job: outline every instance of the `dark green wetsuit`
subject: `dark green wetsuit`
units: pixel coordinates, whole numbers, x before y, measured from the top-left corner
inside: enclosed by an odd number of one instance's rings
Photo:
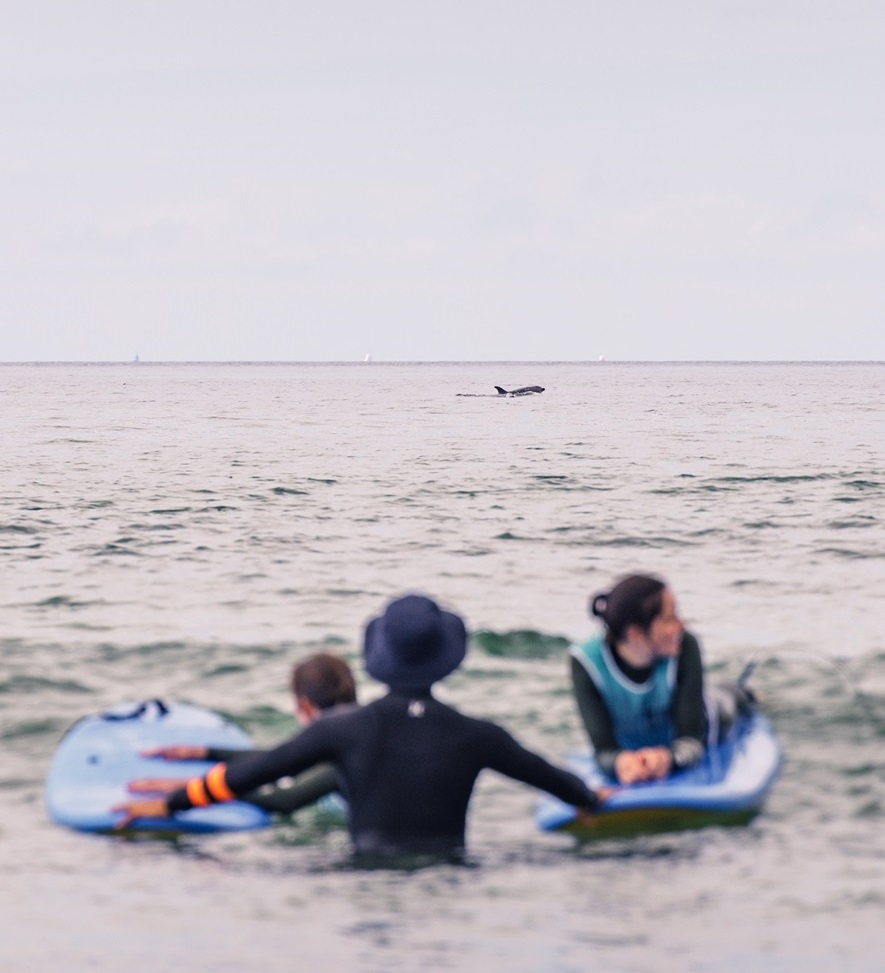
[[[285,777],[271,784],[265,785],[243,795],[241,800],[254,804],[269,812],[287,814],[314,803],[323,797],[338,791],[339,787],[335,769],[331,764],[320,764],[293,777]],[[217,748],[210,748],[207,753],[208,760],[234,764],[240,759],[259,756],[267,751],[260,750],[233,750]]]

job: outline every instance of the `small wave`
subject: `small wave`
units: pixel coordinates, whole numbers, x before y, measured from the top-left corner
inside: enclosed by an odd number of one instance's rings
[[[70,596],[59,595],[47,598],[35,603],[35,608],[51,608],[60,607],[74,609],[78,609],[90,607],[101,603],[97,602],[78,601]]]
[[[166,641],[164,642],[145,643],[133,646],[121,646],[105,643],[99,646],[99,652],[104,661],[112,661],[120,658],[136,656],[148,656],[165,652],[180,652],[186,649],[186,643],[179,641]]]
[[[281,711],[271,706],[255,706],[238,713],[222,713],[228,718],[250,732],[261,731],[261,736],[268,738],[282,739],[293,734],[298,731],[297,721],[290,713]]]
[[[137,552],[126,547],[124,543],[118,541],[109,543],[98,549],[94,552],[94,556],[120,555],[137,557],[140,556]],[[129,539],[130,543],[133,540]]]
[[[860,515],[852,518],[841,520],[833,520],[828,523],[827,527],[834,530],[868,528],[866,527],[878,526],[878,522],[877,518],[867,515]]]
[[[832,555],[846,559],[857,560],[880,559],[885,557],[885,552],[878,551],[874,552],[865,552],[852,549],[846,549],[830,547],[828,548],[820,548],[815,552],[819,554]]]
[[[879,775],[883,769],[881,764],[873,763],[865,763],[857,766],[846,767],[841,770],[842,775],[848,777],[863,777],[871,775]]]
[[[331,649],[337,649],[351,644],[349,640],[337,635],[327,635],[317,640],[304,643],[306,647],[308,647],[313,651],[327,651]]]
[[[488,630],[480,630],[471,634],[471,641],[479,650],[490,656],[518,659],[546,659],[565,652],[570,644],[569,640],[562,636],[545,634],[531,629],[520,629],[501,633]]]
[[[748,476],[728,476],[716,478],[716,482],[723,483],[745,484],[756,483],[769,483],[784,484],[817,482],[835,479],[834,473],[822,473],[820,474],[795,474]]]
[[[91,693],[90,689],[80,683],[69,680],[55,680],[31,676],[15,676],[0,683],[0,694],[38,693],[44,690],[56,690],[64,693],[81,694]]]
[[[0,534],[7,533],[14,534],[33,535],[38,533],[37,529],[23,525],[13,524],[6,525],[0,525]]]
[[[737,485],[736,483],[720,483],[712,483],[702,484],[697,487],[698,491],[704,493],[720,493],[728,490],[730,491],[735,489]],[[673,491],[681,494],[684,491]]]
[[[877,818],[885,816],[885,807],[879,800],[872,800],[858,809],[853,816],[856,818]],[[881,901],[881,896],[873,900],[874,901]]]
[[[309,491],[297,488],[283,487],[276,487],[272,488],[271,492],[276,495],[280,496],[291,495],[296,496],[300,495],[305,496],[309,495]]]
[[[203,677],[209,679],[216,677],[242,673],[250,672],[252,667],[242,664],[229,663],[231,664],[222,664],[208,670],[203,673]]]
[[[697,542],[682,537],[678,538],[661,536],[638,537],[634,535],[629,535],[606,539],[598,539],[593,542],[600,547],[653,548],[684,547],[697,546]]]
[[[24,721],[5,726],[0,731],[0,740],[8,741],[41,736],[57,736],[66,728],[66,724],[58,720],[50,719]]]

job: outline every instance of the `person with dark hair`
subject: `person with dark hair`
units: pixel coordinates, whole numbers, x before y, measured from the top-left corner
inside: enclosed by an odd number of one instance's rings
[[[174,811],[233,799],[281,776],[296,775],[322,762],[334,764],[347,803],[349,832],[356,852],[370,858],[405,855],[460,858],[464,852],[467,809],[478,774],[486,768],[546,791],[590,815],[598,808],[601,798],[572,773],[556,767],[518,743],[505,729],[490,721],[469,717],[434,698],[431,687],[461,665],[467,651],[467,635],[463,620],[423,595],[407,595],[390,603],[382,615],[371,620],[365,628],[364,661],[368,674],[389,686],[388,694],[362,707],[316,721],[297,736],[268,753],[213,768],[204,778],[196,778],[166,799],[131,802],[114,809],[124,813],[119,828],[140,817],[165,816]]]
[[[328,653],[318,653],[293,666],[290,683],[291,691],[299,721],[305,726],[309,725],[324,712],[340,706],[348,706],[356,703],[356,687],[353,674],[347,663],[339,657]]]
[[[684,628],[673,592],[660,578],[638,574],[623,578],[609,592],[598,594],[590,600],[590,613],[601,620],[605,631],[582,645],[572,647],[570,654],[571,677],[578,707],[601,769],[623,784],[659,779],[700,761],[717,725],[719,707],[711,706],[711,720],[705,703],[702,659],[698,640]],[[733,720],[739,700],[734,696],[721,702],[722,716]]]
[[[307,727],[322,716],[356,705],[355,680],[348,664],[340,657],[326,653],[318,653],[293,666],[290,683],[295,712],[302,727]],[[338,782],[334,767],[330,764],[320,764],[295,777],[287,777],[242,795],[241,799],[275,813],[291,813],[338,791]],[[148,750],[142,755],[171,760],[204,760],[233,762],[264,752],[256,750],[237,750],[186,744],[178,744]],[[131,793],[171,794],[182,786],[181,778],[158,778],[141,778],[129,783]]]

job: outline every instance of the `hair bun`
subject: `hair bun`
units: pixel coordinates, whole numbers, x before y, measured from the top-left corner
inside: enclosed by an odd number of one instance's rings
[[[593,616],[604,619],[608,601],[608,593],[600,593],[592,598],[590,604],[590,609]]]

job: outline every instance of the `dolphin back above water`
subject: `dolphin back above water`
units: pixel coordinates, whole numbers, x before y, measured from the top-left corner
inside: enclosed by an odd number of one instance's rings
[[[510,396],[524,395],[543,392],[546,388],[536,385],[535,385],[518,388],[513,390],[507,390],[499,386],[495,386],[496,389],[499,395],[512,395]]]

